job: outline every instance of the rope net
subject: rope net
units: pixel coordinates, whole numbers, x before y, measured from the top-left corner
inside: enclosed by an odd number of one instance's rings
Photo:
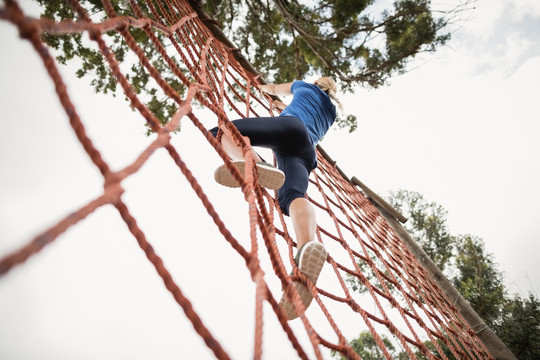
[[[21,37],[30,42],[43,62],[75,134],[93,164],[103,177],[104,187],[101,194],[28,241],[26,245],[0,259],[0,273],[3,277],[11,270],[53,243],[62,234],[100,208],[112,205],[116,210],[199,336],[218,359],[229,359],[230,355],[219,339],[203,322],[204,314],[198,314],[153,247],[123,198],[125,181],[138,172],[159,149],[164,149],[179,171],[187,180],[209,216],[207,222],[215,225],[233,252],[225,255],[234,262],[234,252],[244,260],[254,285],[254,333],[252,343],[253,358],[259,359],[263,357],[264,320],[273,313],[298,358],[328,358],[329,350],[346,358],[361,359],[348,342],[362,331],[369,331],[381,355],[388,359],[396,356],[395,348],[400,349],[400,358],[421,359],[486,359],[492,357],[472,329],[399,238],[373,203],[341,173],[334,163],[318,149],[318,168],[312,172],[307,196],[317,209],[317,240],[324,244],[329,254],[319,282],[316,286],[299,272],[293,260],[295,242],[288,229],[289,221],[280,211],[276,196],[258,185],[248,140],[240,135],[228,119],[279,113],[272,106],[272,99],[258,92],[259,77],[246,69],[236,49],[227,45],[207,28],[208,20],[203,17],[196,1],[179,0],[127,1],[134,16],[117,16],[111,1],[103,0],[107,20],[94,20],[77,0],[68,1],[77,16],[77,21],[65,20],[58,22],[44,18],[38,19],[27,16],[15,1],[9,0],[0,10],[0,17],[18,27]],[[41,41],[44,33],[53,36],[85,32],[101,53],[132,107],[143,117],[153,132],[151,142],[129,165],[114,172],[89,137],[68,92],[50,49]],[[205,192],[173,141],[181,121],[193,123],[204,142],[215,151],[240,183],[241,191],[247,205],[245,216],[249,223],[249,242],[235,237],[213,205],[210,195]],[[177,104],[177,112],[162,124],[143,102],[121,68],[104,36],[106,32],[119,34],[163,93]],[[191,107],[195,102],[209,110],[222,131],[228,133],[243,150],[247,158],[246,173],[240,173]],[[298,312],[303,312],[303,306],[293,285],[293,279],[305,283],[314,298],[312,306],[297,319],[289,322],[277,303],[282,291],[288,294]],[[146,34],[152,46],[186,90],[182,96],[149,60],[133,35],[135,29]],[[353,327],[353,332],[341,330]]]

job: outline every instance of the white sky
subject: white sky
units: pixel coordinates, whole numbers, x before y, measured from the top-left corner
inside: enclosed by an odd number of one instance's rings
[[[416,191],[447,208],[451,233],[469,233],[483,238],[499,267],[510,290],[526,296],[528,291],[540,291],[540,272],[537,263],[540,235],[540,156],[538,98],[540,87],[540,3],[535,0],[510,1],[480,0],[472,18],[454,37],[448,47],[418,60],[414,71],[392,80],[391,86],[373,91],[361,90],[344,100],[348,109],[359,116],[359,130],[353,134],[332,130],[321,144],[349,176],[356,176],[381,195],[400,188]],[[164,287],[114,209],[105,206],[38,254],[0,279],[0,359],[125,359],[212,358]],[[14,28],[2,20],[0,87],[0,256],[25,244],[28,240],[100,194],[103,181],[74,136],[38,56],[26,41],[20,40]],[[164,151],[158,151],[139,173],[126,181],[124,199],[143,230],[202,318],[233,358],[243,359],[252,357],[253,318],[244,312],[253,310],[254,289],[244,263],[219,236],[181,174]],[[140,115],[128,110],[122,96],[114,98],[93,94],[86,81],[74,79],[68,68],[61,68],[72,98],[92,140],[115,171],[130,163],[149,143]],[[189,123],[183,121],[183,130],[173,142],[213,201],[218,211],[240,242],[248,243],[245,211],[239,216],[229,208],[240,200],[238,191],[221,188],[212,182],[212,174],[219,161]],[[265,320],[265,352],[268,359],[290,357],[291,350],[272,315]],[[265,276],[272,290],[279,294],[279,284],[269,275]],[[357,328],[352,327],[343,331],[352,337]],[[205,119],[209,126],[214,119]]]

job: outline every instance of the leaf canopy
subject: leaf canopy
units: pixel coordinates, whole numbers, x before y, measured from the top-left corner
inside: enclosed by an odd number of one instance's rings
[[[458,0],[459,5],[443,12],[433,8],[429,0],[396,0],[390,4],[384,0],[316,0],[312,1],[280,0],[188,0],[195,7],[201,6],[220,23],[224,31],[258,72],[269,82],[280,83],[312,76],[333,76],[340,84],[342,90],[349,91],[358,85],[376,88],[385,84],[390,77],[405,72],[409,61],[419,53],[434,51],[450,39],[449,26],[474,0]],[[89,46],[80,33],[59,36],[44,35],[44,40],[58,52],[58,60],[64,64],[76,59],[80,62],[77,77],[89,77],[96,92],[115,94],[117,84],[99,51]],[[117,32],[106,33],[109,46],[138,94],[145,99],[147,106],[164,124],[177,110],[177,105],[158,88],[141,64],[129,54],[125,39]],[[147,33],[141,29],[131,28],[128,31],[163,78],[181,94],[186,90],[153,46]],[[65,19],[77,20],[81,16],[64,0],[34,0],[43,7],[43,16],[59,21]],[[155,19],[156,13],[142,0],[125,1],[112,0],[116,16],[138,17],[132,3],[143,10],[138,15]],[[108,17],[100,0],[79,0],[93,21],[101,21]],[[355,115],[349,115],[337,120],[338,127],[355,130],[357,126]],[[166,44],[165,35],[158,32],[157,37]],[[157,12],[173,11],[161,6]],[[158,13],[166,18],[169,14]]]
[[[371,0],[329,0],[307,1],[283,0],[268,1],[256,0],[206,0],[205,9],[215,16],[234,43],[240,47],[251,63],[273,82],[286,82],[312,75],[333,76],[339,79],[345,91],[358,84],[374,87],[382,86],[390,76],[404,72],[408,61],[420,52],[433,51],[450,39],[447,26],[457,8],[436,19],[430,0],[397,0],[390,6],[385,6],[386,2]]]

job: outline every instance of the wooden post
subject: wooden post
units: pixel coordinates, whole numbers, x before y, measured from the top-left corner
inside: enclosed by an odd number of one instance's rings
[[[413,254],[428,272],[430,276],[444,292],[446,296],[450,301],[454,301],[454,305],[476,333],[493,357],[498,360],[518,360],[500,339],[485,323],[475,311],[438,268],[420,246],[409,234],[404,228],[385,208],[374,202],[375,205],[398,236],[407,246]]]
[[[351,180],[352,183],[360,187],[368,198],[374,203],[386,210],[394,219],[398,220],[402,223],[406,223],[408,219],[396,210],[389,204],[385,200],[380,197],[368,187],[360,181],[360,180],[353,176]]]

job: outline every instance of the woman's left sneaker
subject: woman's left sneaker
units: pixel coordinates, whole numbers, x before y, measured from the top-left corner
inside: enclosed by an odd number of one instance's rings
[[[280,170],[270,164],[263,162],[257,162],[256,164],[259,184],[264,187],[271,190],[277,190],[282,186],[285,180],[285,174]],[[214,175],[215,180],[221,185],[229,187],[239,187],[240,185],[234,178],[224,163],[216,169]],[[244,175],[245,161],[243,160],[233,161],[233,163],[239,170]]]

